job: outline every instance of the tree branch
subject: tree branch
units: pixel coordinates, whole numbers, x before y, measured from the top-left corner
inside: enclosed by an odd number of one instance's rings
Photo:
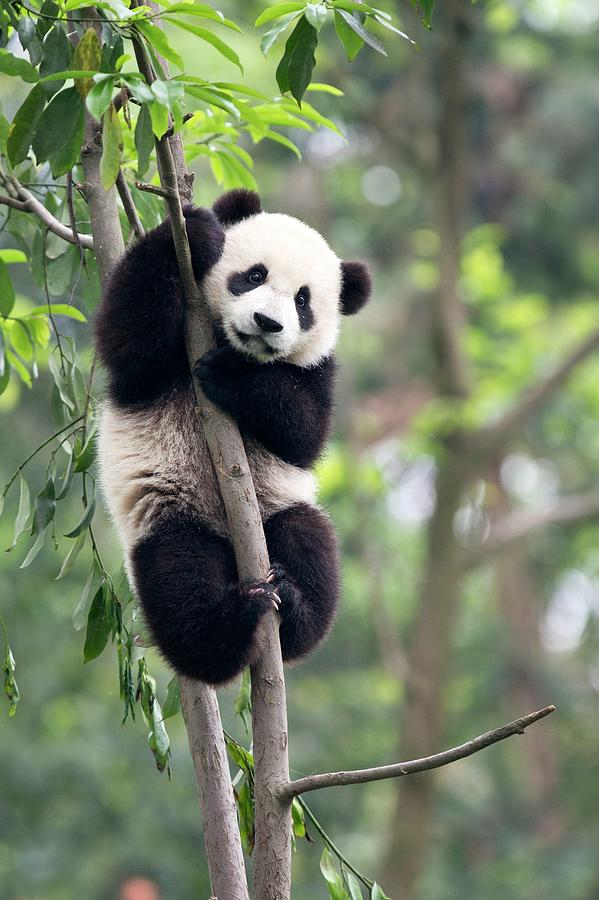
[[[262,900],[287,900],[291,889],[291,813],[289,805],[280,801],[277,795],[279,787],[289,781],[285,688],[279,636],[279,620],[274,610],[263,618],[264,653],[252,671],[252,711],[254,735],[256,825],[254,860],[254,895]],[[220,411],[204,397],[199,380],[193,377],[198,410],[221,492],[240,579],[265,578],[269,567],[268,553],[259,509],[242,439],[234,421]],[[212,328],[194,276],[180,197],[180,193],[191,190],[186,172],[180,137],[176,135],[156,141],[157,160],[161,184],[164,189],[187,308],[186,341],[190,367],[212,346]],[[204,822],[212,889],[217,896],[233,900],[248,897],[238,830],[234,819],[235,836],[230,831],[225,842],[220,822],[211,822],[204,808]],[[143,41],[138,38],[134,43],[139,68],[149,84],[155,76]],[[201,735],[207,745],[223,740],[222,732]],[[227,871],[222,870],[222,856],[225,851],[231,855]],[[202,762],[194,755],[199,779],[207,777],[198,765]],[[230,777],[220,786],[232,796]]]
[[[291,782],[280,792],[280,797],[288,802],[298,795],[321,788],[369,782],[406,776],[438,768],[472,755],[493,744],[497,743],[517,734],[523,734],[527,727],[554,712],[556,706],[550,705],[451,749],[431,756],[390,765],[360,770],[311,775]]]
[[[523,425],[555,392],[568,378],[575,368],[599,348],[599,328],[581,342],[553,371],[523,392],[519,401],[498,420],[483,429],[474,437],[477,449],[487,455],[506,443],[517,429]]]
[[[125,213],[135,236],[138,239],[144,235],[145,231],[140,219],[127,181],[122,170],[123,169],[119,169],[116,185]]]
[[[463,567],[467,568],[487,560],[542,529],[551,525],[578,522],[599,515],[599,490],[594,490],[589,492],[564,496],[555,503],[532,509],[517,510],[504,516],[493,525],[486,539],[480,545],[465,549],[463,557]]]
[[[72,229],[53,216],[45,206],[14,177],[1,176],[5,186],[9,185],[14,189],[15,197],[0,195],[0,205],[5,205],[16,210],[33,214],[44,223],[48,230],[69,243],[88,249],[93,249],[93,239],[91,235],[73,233]]]

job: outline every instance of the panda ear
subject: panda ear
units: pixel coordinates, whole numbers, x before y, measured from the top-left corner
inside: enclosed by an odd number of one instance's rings
[[[242,188],[229,191],[217,200],[213,206],[213,210],[217,217],[224,226],[229,226],[258,214],[262,211],[260,198],[256,192]]]
[[[355,315],[366,303],[370,297],[372,286],[371,277],[365,264],[358,262],[341,262],[342,280],[340,303],[342,315]]]

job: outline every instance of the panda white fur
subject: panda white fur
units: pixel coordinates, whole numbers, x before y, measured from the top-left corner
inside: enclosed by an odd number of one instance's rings
[[[243,434],[265,530],[272,568],[265,583],[239,583],[217,483],[197,414],[184,343],[184,304],[168,221],[131,247],[112,275],[96,323],[97,348],[109,375],[108,397],[104,405],[99,436],[101,478],[107,503],[124,544],[127,570],[156,643],[176,671],[215,684],[229,680],[260,653],[260,619],[273,604],[281,611],[281,644],[285,660],[305,655],[325,636],[334,619],[339,590],[336,538],[327,516],[317,507],[315,484],[310,468],[323,448],[330,427],[335,367],[333,354],[342,314],[356,313],[368,299],[371,281],[363,264],[341,262],[317,232],[290,216],[262,212],[257,194],[239,189],[223,196],[211,210],[188,208],[185,212],[194,268],[215,329],[218,345],[196,364],[205,395],[236,419]]]

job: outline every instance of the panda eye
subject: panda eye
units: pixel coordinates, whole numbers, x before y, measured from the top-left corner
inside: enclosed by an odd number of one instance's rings
[[[296,298],[296,303],[297,307],[301,308],[305,307],[307,301],[306,300],[306,296],[300,293]]]
[[[254,270],[249,273],[247,277],[249,282],[254,285],[258,285],[262,284],[263,280],[263,273],[259,270]]]

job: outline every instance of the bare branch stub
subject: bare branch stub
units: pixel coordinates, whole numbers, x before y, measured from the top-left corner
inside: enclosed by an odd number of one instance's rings
[[[281,791],[280,797],[288,802],[298,795],[321,788],[369,782],[400,777],[436,769],[472,755],[496,743],[518,734],[524,734],[526,728],[554,712],[556,707],[551,705],[477,737],[456,747],[430,756],[389,765],[360,770],[311,775],[291,782]]]

